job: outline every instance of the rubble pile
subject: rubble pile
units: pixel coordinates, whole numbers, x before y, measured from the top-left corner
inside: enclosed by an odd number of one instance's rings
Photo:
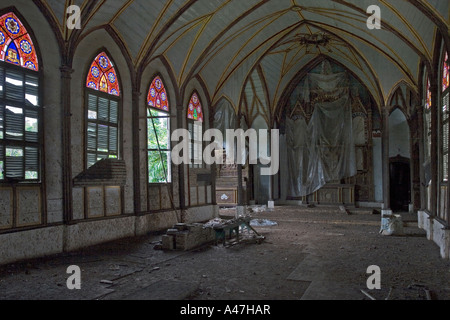
[[[213,219],[204,224],[198,223],[189,224],[183,223],[179,223],[173,226],[173,228],[167,230],[166,234],[162,236],[162,241],[156,248],[168,251],[176,250],[187,251],[215,242],[217,244],[219,238],[225,241],[225,237],[230,236],[231,230],[235,230],[239,238],[240,229],[245,230],[249,233],[253,232],[257,235],[252,235],[250,239],[263,238],[254,230],[248,230],[253,226],[258,227],[277,226],[276,222],[271,221],[264,219],[258,219],[251,217],[255,214],[267,211],[267,206],[252,206],[247,208],[245,216],[232,219],[221,217]],[[248,234],[243,233],[241,239],[244,239]]]
[[[199,247],[203,245],[214,241],[215,237],[215,231],[211,228],[205,228],[203,224],[193,223],[195,224],[190,224],[178,223],[171,229],[167,230],[167,234],[162,237],[162,250],[176,250],[187,251]]]

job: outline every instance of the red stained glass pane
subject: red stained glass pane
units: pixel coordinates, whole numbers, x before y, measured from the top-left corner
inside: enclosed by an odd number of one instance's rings
[[[192,119],[191,120],[203,122],[203,113],[201,104],[198,95],[194,92],[189,103],[188,108],[188,119]]]
[[[21,21],[12,13],[8,13],[0,17],[0,61],[5,61],[9,63],[33,70],[38,71],[39,67],[36,51],[30,36]]]
[[[166,90],[164,85],[160,77],[158,75],[153,81],[151,85],[148,93],[147,102],[148,106],[167,112],[171,109],[169,109],[169,104]]]
[[[429,110],[431,109],[432,105],[432,99],[431,86],[430,81],[431,80],[427,79],[427,88],[426,95],[427,93],[426,104],[426,109]]]
[[[450,64],[448,60],[448,52],[446,52],[445,55],[443,69],[443,77],[442,81],[443,85],[443,91],[447,90],[449,88],[450,84]]]
[[[104,51],[95,58],[90,67],[86,82],[86,87],[103,92],[107,93],[111,95],[120,96],[120,92],[117,75],[113,64]]]

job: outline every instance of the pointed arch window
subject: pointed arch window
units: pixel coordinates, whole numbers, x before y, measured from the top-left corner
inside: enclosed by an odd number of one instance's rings
[[[187,113],[188,124],[188,128],[190,135],[191,139],[190,148],[190,157],[191,161],[190,166],[192,168],[204,168],[203,155],[203,124],[204,118],[203,109],[198,93],[194,91],[189,102]]]
[[[22,21],[13,13],[8,13],[0,16],[0,181],[29,182],[40,182],[42,178],[41,166],[42,144],[42,113],[40,91],[40,82],[38,56],[32,39]]]
[[[426,88],[425,93],[425,107],[424,114],[425,128],[426,154],[427,159],[429,159],[431,155],[431,121],[432,99],[432,95],[430,79],[429,80],[428,74],[425,79]]]
[[[120,119],[119,114],[120,106],[120,93],[119,80],[114,65],[112,61],[104,51],[96,56],[89,69],[86,82],[86,103],[87,107],[86,116],[86,162],[88,168],[101,160],[111,158],[115,159],[119,158],[119,129]]]
[[[150,184],[167,183],[171,183],[171,167],[170,122],[170,108],[167,93],[163,82],[160,76],[156,76],[151,83],[147,97],[147,129],[148,173],[148,180]]]
[[[443,64],[443,70],[442,83],[443,91],[446,91],[450,86],[450,64],[448,54],[448,52],[445,52],[445,54]]]
[[[89,73],[87,78],[86,85],[89,88],[112,95],[116,96],[120,96],[120,91],[116,72],[113,64],[104,51],[95,58],[90,67]]]
[[[37,54],[31,38],[23,24],[14,13],[8,13],[0,17],[0,61],[4,61],[9,63],[36,71],[39,69]]]
[[[442,96],[441,107],[442,135],[442,141],[441,145],[442,151],[442,155],[441,159],[442,163],[442,181],[447,183],[449,176],[449,139],[450,129],[449,125],[450,121],[449,117],[450,113],[450,101],[449,70],[448,52],[444,50],[443,54],[442,65],[441,70],[442,68],[442,91],[441,98]]]

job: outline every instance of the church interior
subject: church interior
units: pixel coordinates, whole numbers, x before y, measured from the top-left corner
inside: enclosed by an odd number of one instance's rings
[[[209,295],[209,299],[276,299],[374,298],[367,289],[342,292],[337,282],[328,282],[328,294],[319,288],[325,280],[312,274],[315,268],[325,275],[329,266],[342,264],[347,271],[357,264],[365,286],[367,266],[381,264],[392,279],[408,264],[417,274],[435,276],[434,297],[450,299],[449,277],[450,253],[450,187],[449,183],[450,89],[450,2],[446,0],[245,0],[88,0],[2,0],[0,4],[0,267],[0,299],[14,298],[13,283],[11,265],[28,268],[32,260],[59,257],[57,266],[77,265],[96,254],[102,256],[115,241],[129,261],[146,252],[139,268],[127,271],[130,278],[150,267],[146,280],[134,297],[159,298],[152,290],[172,286],[155,273],[161,271],[155,261],[165,261],[165,268],[186,268],[186,274],[205,282],[212,270],[221,270],[221,281],[232,281],[222,293],[189,284],[183,299]],[[223,252],[220,244],[210,251],[193,251],[220,238],[226,245],[226,232],[219,234],[216,226],[206,237],[198,227],[209,222],[238,221],[236,233],[255,232],[258,243],[240,251],[235,246]],[[237,275],[221,269],[227,263],[241,269],[240,261],[254,262],[254,274],[263,275],[286,290],[233,291]],[[244,145],[225,139],[228,131],[267,133],[272,142],[264,145],[248,136]],[[89,288],[80,299],[133,297]],[[216,128],[225,138],[212,151],[204,134]],[[379,263],[344,250],[380,251]],[[250,225],[249,215],[277,222],[276,227]],[[244,153],[244,163],[226,161],[228,154]],[[57,289],[41,290],[40,297],[62,297]],[[277,273],[264,257],[274,262],[289,261]],[[197,265],[185,255],[204,255],[202,264]],[[264,171],[279,159],[277,171],[267,176]],[[216,163],[205,161],[206,149],[215,154]],[[182,141],[175,133],[183,128],[190,139]],[[249,150],[256,150],[258,160],[250,162]],[[193,240],[186,236],[187,228],[198,233]],[[136,239],[146,239],[144,248],[137,249]],[[407,279],[402,285],[411,287],[417,279]],[[77,263],[75,252],[88,252]],[[161,243],[165,253],[149,247]],[[73,291],[66,291],[68,298],[79,299]],[[430,290],[421,291],[421,297],[430,298]],[[332,243],[318,247],[326,237]],[[114,285],[109,279],[101,279],[104,285]],[[270,277],[282,275],[284,283]],[[328,250],[333,244],[342,250]],[[120,285],[130,289],[130,281]],[[263,249],[270,245],[280,250]],[[342,278],[357,281],[347,274]]]

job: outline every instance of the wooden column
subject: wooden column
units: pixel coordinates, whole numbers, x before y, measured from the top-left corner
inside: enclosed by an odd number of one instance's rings
[[[63,221],[66,225],[73,220],[73,216],[72,169],[71,130],[71,75],[74,70],[69,66],[64,65],[60,68],[61,76],[61,95],[62,125],[62,163],[63,179],[62,183],[63,189]]]
[[[425,210],[427,201],[426,196],[426,192],[425,185],[426,187],[425,174],[425,170],[423,165],[425,162],[425,142],[424,135],[425,137],[424,123],[423,106],[417,106],[417,118],[418,124],[417,131],[418,129],[419,153],[419,157],[420,179],[420,210]]]
[[[269,175],[269,208],[274,208],[272,207],[274,200],[274,190],[273,192],[274,186],[274,177],[273,175]],[[272,151],[273,153],[271,140],[272,138],[271,130],[269,127],[268,132],[268,142],[269,146],[270,154],[271,159],[273,159],[273,156]],[[272,164],[273,163],[269,164],[272,165]]]
[[[237,213],[236,211],[237,216],[242,215],[244,214],[244,210],[243,208],[245,204],[244,202],[243,189],[243,168],[242,164],[238,163],[237,165],[238,185],[238,190]],[[237,128],[241,128],[241,120],[242,114],[238,112],[237,124]],[[240,152],[242,152],[242,150],[236,150],[236,154]],[[244,146],[245,148],[245,143]]]
[[[141,200],[141,181],[140,158],[140,123],[139,119],[140,111],[139,109],[141,93],[135,89],[132,94],[132,107],[133,113],[132,117],[132,121],[133,157],[133,181],[134,203],[134,212],[139,215],[142,211]],[[147,212],[149,209],[147,207]]]
[[[186,208],[185,181],[185,166],[190,164],[180,164],[178,167],[178,177],[179,195],[180,209],[183,210]],[[182,105],[178,105],[176,110],[177,112],[177,128],[180,129],[184,128],[184,108]],[[183,221],[183,216],[182,218],[182,223]]]
[[[391,203],[390,194],[390,168],[389,145],[389,107],[383,107],[382,110],[382,164],[383,186],[383,210],[390,210]]]
[[[245,202],[244,204],[243,188],[243,184],[242,182],[243,176],[243,169],[241,164],[239,164],[237,165],[238,181],[238,206],[244,206]]]
[[[367,127],[367,138],[366,142],[368,147],[367,152],[366,160],[368,165],[367,166],[366,184],[370,186],[369,188],[368,201],[375,201],[374,178],[374,172],[373,145],[374,147],[373,138],[373,111],[371,105],[367,109],[367,121],[366,119]]]
[[[446,185],[447,189],[445,195],[446,199],[444,200],[446,201],[445,203],[447,204],[445,210],[446,217],[445,221],[446,227],[444,227],[448,230],[450,230],[450,173],[449,171],[449,176]],[[447,161],[447,168],[450,168],[450,154]],[[450,136],[450,124],[448,127],[449,132],[448,133],[449,138]],[[442,109],[442,105],[440,104],[439,105]],[[438,190],[439,190],[440,193],[440,187]]]
[[[216,192],[216,183],[217,169],[217,165],[215,161],[211,166],[210,171],[211,169],[211,197],[212,203],[213,205],[217,205]],[[209,110],[209,128],[213,129],[214,127],[214,121],[215,115],[214,110]]]
[[[437,106],[438,101],[435,93],[432,96],[432,103],[431,118],[431,153],[430,157],[431,161],[431,180],[432,178],[430,194],[431,204],[430,210],[431,216],[436,216],[438,212],[437,210],[438,188],[440,184],[439,165],[439,134],[440,128],[438,119],[439,115],[439,108],[435,106]],[[437,91],[437,87],[435,84],[431,84],[431,92],[436,93]]]

